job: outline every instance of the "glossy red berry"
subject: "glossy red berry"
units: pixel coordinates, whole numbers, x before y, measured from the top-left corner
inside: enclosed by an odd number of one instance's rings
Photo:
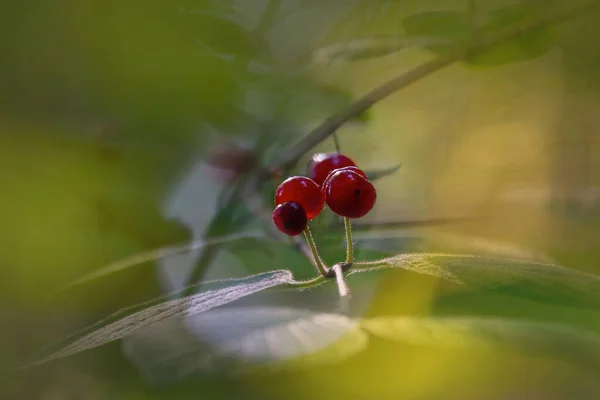
[[[275,209],[272,216],[273,221],[276,227],[282,232],[290,236],[296,236],[303,232],[306,228],[308,219],[306,213],[300,204],[291,201],[279,204]]]
[[[336,172],[344,170],[345,171],[352,171],[357,173],[363,177],[368,180],[367,174],[357,167],[353,166],[348,166],[350,167],[344,167],[331,171],[328,175],[321,187],[321,188],[324,194],[325,193],[325,189],[328,185],[328,183],[331,178]]]
[[[320,187],[310,178],[299,176],[293,176],[282,182],[277,189],[275,195],[275,204],[277,205],[291,201],[298,203],[305,210],[308,220],[312,219],[318,215],[323,208],[325,200],[325,196]]]
[[[326,200],[328,207],[335,213],[341,216],[351,218],[360,218],[370,212],[376,201],[376,191],[373,185],[365,178],[355,171],[347,170],[343,169],[334,173],[329,179],[325,188]]]
[[[308,165],[308,176],[315,181],[318,185],[322,185],[326,179],[329,173],[336,169],[351,166],[356,166],[353,160],[348,157],[338,153],[319,153],[314,155]]]

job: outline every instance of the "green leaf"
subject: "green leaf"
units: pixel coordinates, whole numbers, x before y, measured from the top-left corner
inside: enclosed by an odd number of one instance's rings
[[[424,35],[432,37],[444,38],[449,41],[449,44],[426,45],[423,47],[440,55],[447,55],[455,51],[459,48],[464,48],[470,46],[474,38],[474,27],[471,21],[471,16],[464,12],[442,11],[432,11],[412,15],[402,20],[402,25],[405,31],[409,35]]]
[[[418,250],[422,250],[426,242],[424,239],[415,235],[406,235],[402,236],[398,235],[392,237],[388,236],[370,236],[364,235],[358,236],[354,235],[353,240],[356,248],[366,251],[377,252],[380,254],[394,254],[399,251],[406,252]],[[363,258],[362,255],[357,254],[357,258]]]
[[[433,233],[429,236],[432,242],[435,246],[435,250],[431,249],[427,250],[445,253],[460,253],[467,252],[472,255],[476,255],[496,257],[503,257],[512,259],[527,260],[537,262],[544,264],[551,264],[555,261],[547,255],[532,249],[523,247],[511,242],[477,236],[456,234],[456,233],[445,231],[438,231]]]
[[[165,384],[186,378],[198,372],[226,374],[231,375],[245,372],[252,367],[282,368],[295,366],[294,362],[302,358],[301,366],[338,362],[364,349],[368,340],[367,334],[361,330],[357,321],[340,314],[325,313],[286,307],[225,307],[176,321],[171,320],[156,324],[123,341],[124,354],[152,384]]]
[[[232,279],[202,283],[158,299],[119,311],[108,317],[88,327],[51,347],[41,356],[24,367],[36,365],[75,354],[87,350],[133,335],[142,329],[162,321],[181,318],[203,312],[272,287],[280,286],[287,283],[300,285],[304,283],[294,281],[291,273],[286,270],[278,270],[255,275],[240,279]]]
[[[245,83],[246,95],[248,100],[244,106],[249,112],[262,120],[272,120],[275,113],[276,123],[280,126],[274,128],[279,132],[272,140],[280,146],[288,146],[295,135],[301,135],[303,130],[299,128],[328,117],[332,114],[345,109],[352,101],[352,95],[345,89],[327,84],[317,82],[307,73],[299,73],[292,76],[276,76],[269,74],[262,76],[255,76],[252,82]]]
[[[493,67],[515,62],[522,61],[538,57],[543,55],[553,48],[556,42],[552,29],[548,27],[533,30],[509,40],[488,50],[480,52],[475,56],[469,59],[468,63],[473,66],[484,67]],[[528,20],[532,20],[542,13],[540,7],[530,2],[519,2],[492,11],[486,16],[487,20],[481,27],[481,34],[485,36],[491,35],[508,27],[519,25]]]
[[[399,221],[375,222],[353,222],[352,227],[356,245],[360,244],[365,248],[377,248],[386,252],[393,251],[393,254],[415,252],[425,252],[467,254],[480,256],[503,257],[512,259],[527,260],[547,264],[555,263],[553,259],[547,255],[534,249],[520,246],[514,243],[478,236],[457,234],[453,232],[439,229],[428,231],[426,235],[418,236],[408,230],[412,228],[431,227],[456,224],[469,219],[465,217],[458,217],[454,218],[436,218]],[[332,226],[330,230],[340,230],[339,226]]]
[[[208,247],[230,243],[242,239],[264,238],[264,234],[258,233],[242,233],[221,237],[217,237],[174,246],[168,246],[136,254],[107,265],[70,283],[59,288],[55,293],[59,293],[82,285],[90,283],[96,280],[131,268],[139,266],[162,259]]]
[[[206,231],[205,236],[210,238],[219,237],[232,234],[232,232],[239,231],[255,218],[255,216],[244,201],[239,197],[241,192],[240,189],[243,188],[243,182],[241,181],[244,177],[240,176],[238,182],[234,182],[240,186],[235,185],[227,186],[221,191],[217,203],[219,208],[213,217]]]
[[[312,55],[312,63],[317,65],[322,64],[328,64],[339,59],[346,61],[356,61],[383,57],[411,47],[423,47],[442,44],[448,44],[449,40],[441,37],[416,36],[384,35],[378,35],[356,38],[346,41],[325,46],[314,51]]]
[[[384,177],[393,174],[399,170],[402,166],[402,164],[400,164],[395,166],[382,169],[374,170],[369,170],[365,171],[366,174],[369,179],[369,180],[373,181]]]
[[[257,238],[255,239],[245,240],[232,242],[227,244],[227,250],[236,255],[243,263],[249,273],[257,273],[264,270],[266,265],[283,265],[294,274],[294,276],[300,278],[311,277],[315,275],[314,269],[307,257],[287,242],[270,241]],[[321,255],[325,258],[325,253]]]
[[[210,48],[215,52],[224,55],[228,54],[249,59],[257,55],[266,50],[266,44],[256,37],[249,31],[232,18],[210,10],[204,10],[197,9],[193,10],[187,10],[178,14],[178,18],[174,18],[174,23],[177,24],[178,28],[188,36],[194,38],[200,43]]]
[[[363,222],[357,221],[352,223],[353,231],[359,231],[359,232],[375,230],[387,230],[389,231],[394,230],[399,231],[412,228],[416,228],[438,226],[457,224],[461,222],[469,220],[473,218],[468,216],[458,216],[454,217],[436,217],[417,219],[394,221],[370,222]]]
[[[536,19],[544,10],[538,5],[527,2],[520,2],[475,15],[471,15],[466,12],[443,11],[425,12],[409,16],[402,21],[402,25],[408,35],[423,35],[431,37],[439,37],[448,39],[451,44],[443,45],[429,45],[421,46],[439,55],[448,55],[460,49],[466,49],[476,43],[479,38],[492,36],[509,28],[521,25],[525,22]],[[468,65],[482,67],[493,67],[530,59],[541,56],[550,50],[555,45],[555,38],[550,28],[545,27],[532,30],[491,48],[480,52],[465,61]]]
[[[414,253],[395,256],[372,262],[356,262],[351,272],[362,272],[379,269],[399,268],[417,273],[436,277],[477,290],[485,290],[558,305],[596,309],[600,307],[600,277],[553,265],[533,262],[481,256],[467,255]],[[298,289],[314,287],[326,281],[321,277],[306,281],[295,281],[289,270],[279,270],[251,276],[246,278],[208,282],[194,286],[162,298],[120,311],[53,346],[29,365],[36,365],[52,360],[68,356],[103,345],[109,342],[131,336],[155,324],[196,315],[266,289],[284,285]]]
[[[576,364],[600,370],[600,337],[593,333],[564,325],[497,318],[459,317],[409,317],[380,317],[363,321],[360,326],[375,336],[413,346],[435,346],[461,348],[481,348],[493,350],[507,350],[529,355],[558,357]]]
[[[374,268],[398,268],[443,279],[455,283],[465,285],[472,289],[489,291],[559,305],[584,308],[600,309],[600,277],[550,264],[494,257],[467,255],[424,253],[413,253],[400,255],[361,265],[356,262],[353,271],[357,272]]]

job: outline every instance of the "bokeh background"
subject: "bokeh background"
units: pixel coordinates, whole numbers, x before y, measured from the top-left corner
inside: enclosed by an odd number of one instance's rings
[[[252,152],[252,160],[241,167],[244,172],[265,165],[325,119],[380,84],[432,58],[433,53],[417,46],[355,58],[353,43],[360,39],[384,48],[391,37],[404,35],[403,18],[426,11],[486,12],[515,3],[529,3],[541,13],[565,2],[558,1],[454,0],[293,0],[69,1],[33,0],[4,4],[0,13],[0,196],[0,363],[8,368],[32,352],[120,308],[181,288],[194,265],[206,263],[205,279],[237,276],[290,267],[299,278],[312,276],[310,264],[286,244],[261,246],[228,245],[206,260],[199,251],[128,269],[54,297],[53,290],[112,262],[143,251],[203,238],[229,188],[234,185],[216,165],[227,157],[217,150],[233,143]],[[553,47],[539,56],[483,67],[456,63],[384,99],[338,131],[340,147],[364,168],[375,170],[401,164],[401,170],[377,181],[378,205],[367,218],[373,224],[468,216],[466,220],[440,226],[416,226],[388,231],[385,241],[365,250],[364,256],[428,249],[519,254],[528,251],[574,269],[600,274],[600,137],[598,133],[600,6],[553,28]],[[374,340],[368,351],[339,365],[247,376],[243,378],[205,377],[163,388],[149,385],[114,343],[88,353],[25,372],[7,371],[0,385],[3,399],[53,399],[322,398],[528,398],[593,398],[600,393],[592,373],[562,362],[512,354],[410,348]],[[366,306],[370,315],[469,313],[558,321],[599,330],[598,313],[557,307],[494,295],[440,289],[437,279],[395,272],[372,284]],[[240,222],[234,208],[210,232],[216,236],[261,228],[265,222],[252,215]],[[342,231],[321,240],[330,260],[343,253]],[[333,151],[334,141],[329,137],[314,150]],[[262,199],[268,199],[275,187],[266,182]],[[330,45],[341,43],[342,52],[331,55]],[[308,153],[294,170],[302,173]]]

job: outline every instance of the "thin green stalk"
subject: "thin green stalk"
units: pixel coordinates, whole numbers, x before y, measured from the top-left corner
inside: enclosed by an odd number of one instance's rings
[[[380,267],[386,265],[386,261],[384,258],[383,260],[363,261],[357,261],[353,262],[352,267],[353,270],[368,269],[370,269]]]
[[[338,136],[336,132],[335,131],[332,135],[336,152],[339,153],[341,153],[341,151]]]
[[[313,288],[322,284],[326,281],[325,277],[320,275],[314,278],[309,279],[300,281],[289,282],[284,285],[283,288],[287,288],[304,289]]]
[[[328,268],[324,264],[320,257],[310,230],[308,225],[304,231],[305,237],[311,250],[315,263],[317,270],[322,276],[326,276],[328,272]]]
[[[351,226],[351,222],[349,218],[348,217],[344,217],[345,230],[346,236],[346,244],[347,248],[346,257],[346,263],[348,264],[353,262],[354,255],[353,254],[353,246],[352,239]]]

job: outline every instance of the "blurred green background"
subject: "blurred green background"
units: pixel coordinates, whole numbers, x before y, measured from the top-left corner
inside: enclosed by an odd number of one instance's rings
[[[432,57],[434,52],[422,47],[387,48],[393,37],[412,34],[403,19],[424,12],[458,12],[486,22],[486,12],[518,4],[505,20],[507,26],[564,5],[562,1],[448,0],[343,0],[321,2],[305,0],[66,1],[34,0],[4,4],[0,16],[0,267],[3,274],[0,285],[0,365],[8,368],[39,348],[118,309],[157,296],[178,287],[198,259],[178,259],[155,266],[151,262],[107,277],[53,298],[53,290],[114,261],[142,251],[201,238],[229,189],[235,185],[206,164],[215,164],[215,148],[229,142],[250,148],[257,163],[241,165],[241,172],[266,165],[319,123],[373,88]],[[367,219],[375,223],[467,215],[474,218],[444,226],[393,230],[388,236],[398,239],[396,247],[380,244],[359,254],[366,258],[417,250],[493,251],[494,244],[530,249],[568,267],[600,275],[600,136],[598,132],[600,7],[595,7],[547,32],[548,52],[528,43],[504,49],[488,59],[488,65],[456,63],[392,95],[337,132],[342,150],[367,170],[402,164],[401,171],[377,181],[378,205]],[[369,351],[338,366],[306,371],[280,372],[237,379],[200,377],[193,382],[160,389],[147,385],[114,344],[54,364],[23,372],[7,371],[0,385],[2,399],[53,399],[322,398],[528,398],[595,398],[600,392],[589,372],[555,361],[499,353],[462,355],[452,351],[402,347],[375,340]],[[463,290],[440,290],[438,280],[394,272],[378,283],[368,314],[460,314],[495,315],[563,322],[599,331],[598,313],[558,307]],[[220,278],[290,267],[298,277],[311,277],[310,264],[290,247],[280,244],[259,245],[235,243],[208,260],[207,276]],[[214,226],[221,235],[264,226],[266,222],[233,206]],[[328,236],[313,228],[327,259],[343,257],[342,230]],[[377,51],[356,58],[354,43],[360,38]],[[267,181],[261,194],[267,208],[275,186]],[[441,21],[427,34],[454,37],[453,25],[437,33]],[[328,138],[316,150],[333,151],[333,141]],[[327,50],[335,43],[343,45],[334,58]],[[294,170],[302,173],[308,153]]]

